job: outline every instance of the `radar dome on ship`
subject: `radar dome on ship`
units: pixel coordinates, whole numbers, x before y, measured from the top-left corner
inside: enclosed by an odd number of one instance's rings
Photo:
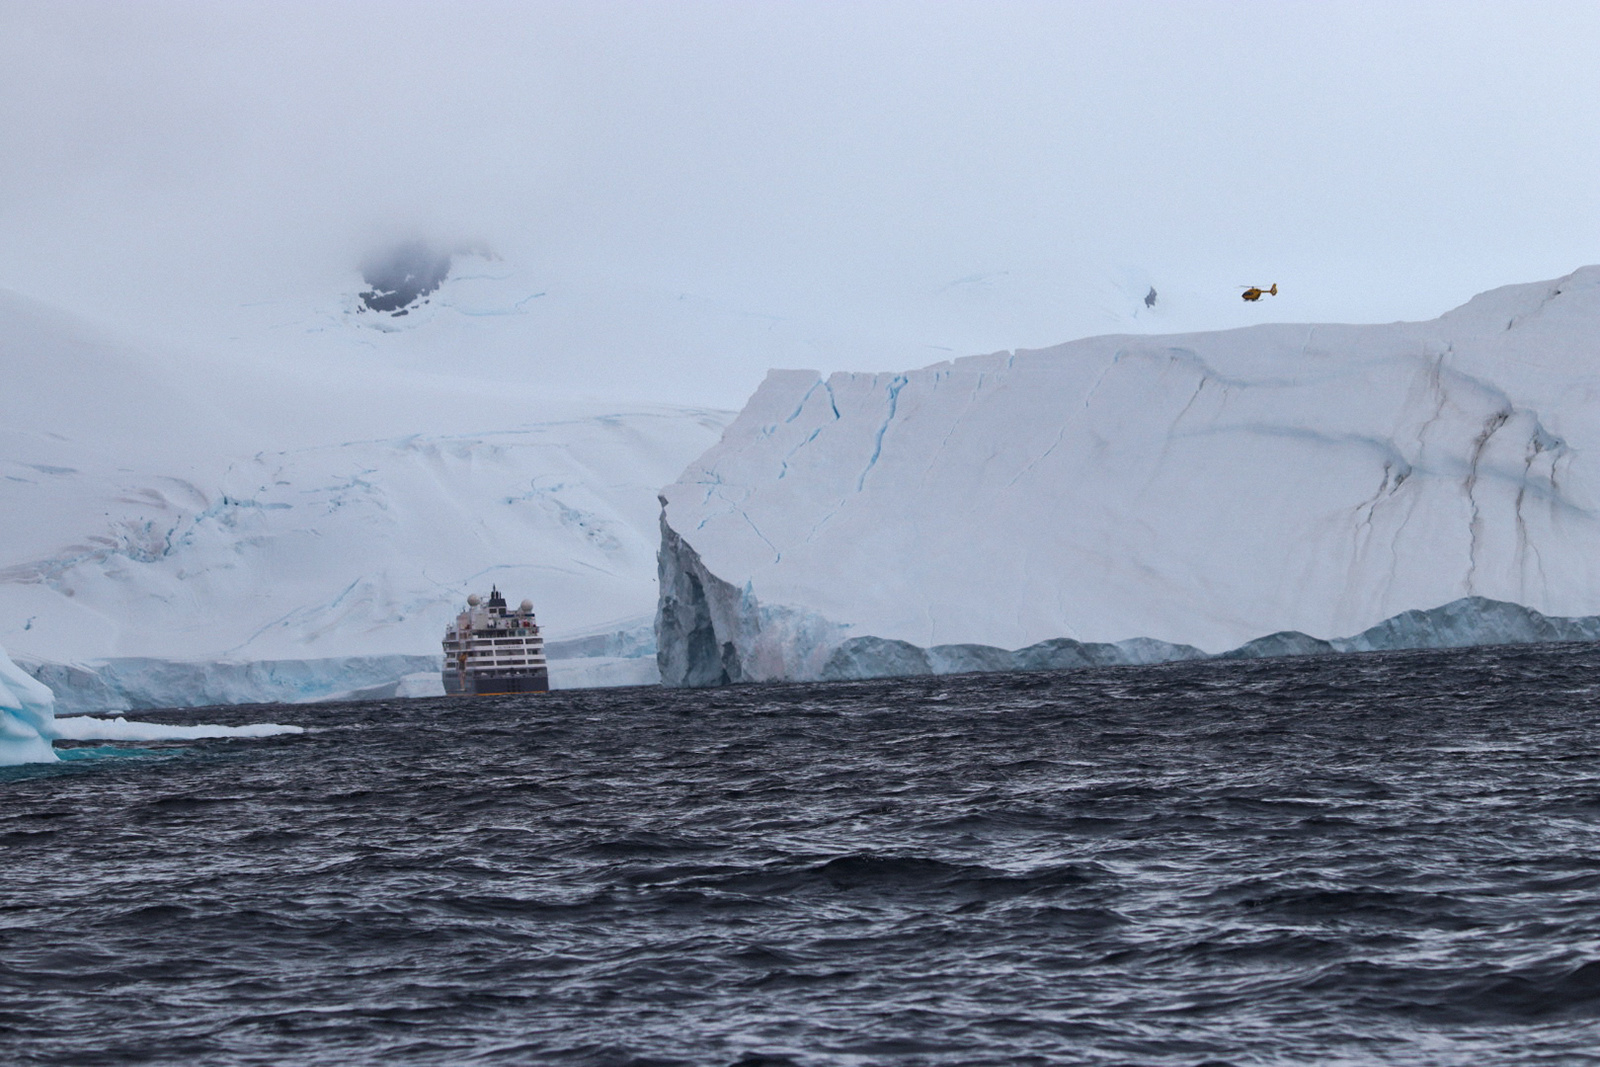
[[[454,623],[446,628],[442,645],[441,681],[445,695],[503,695],[548,692],[549,674],[543,636],[533,613],[531,600],[522,600],[519,613],[508,611],[506,601],[496,586],[486,598],[477,594],[467,596],[468,608],[457,615]]]

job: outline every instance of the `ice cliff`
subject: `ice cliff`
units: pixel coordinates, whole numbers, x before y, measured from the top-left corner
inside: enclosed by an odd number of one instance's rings
[[[1265,325],[1209,334],[1095,337],[1044,350],[1005,352],[879,375],[773,371],[720,441],[663,491],[657,630],[662,678],[672,684],[856,676],[1015,665],[1017,656],[1135,662],[1192,655],[1370,647],[1587,634],[1600,605],[1600,267],[1587,267],[1556,281],[1495,289],[1430,322],[1377,325]]]

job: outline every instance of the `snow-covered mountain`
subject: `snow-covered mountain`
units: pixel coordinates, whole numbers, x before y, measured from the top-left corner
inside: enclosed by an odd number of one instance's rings
[[[1096,337],[1041,351],[1005,352],[879,375],[773,371],[721,440],[663,493],[662,597],[657,624],[666,681],[826,677],[845,659],[961,645],[1013,650],[1056,639],[1111,643],[1142,639],[1217,653],[1286,630],[1320,639],[1349,637],[1399,614],[1478,596],[1559,617],[1600,615],[1600,267],[1588,267],[1557,281],[1495,289],[1430,322],[1381,325],[1274,325],[1188,335]]]
[[[11,518],[0,532],[0,639],[31,671],[57,685],[61,710],[313,697],[391,686],[405,673],[436,670],[440,634],[467,594],[497,584],[515,598],[531,597],[552,642],[555,684],[652,681],[650,628],[657,540],[656,491],[716,439],[732,413],[655,404],[552,399],[538,374],[489,368],[450,357],[479,288],[470,274],[435,294],[406,324],[353,307],[308,315],[275,359],[138,348],[66,312],[0,291],[0,368],[9,386],[0,399],[0,508]],[[318,331],[339,333],[339,345],[295,341]],[[457,329],[434,330],[429,315],[458,316]],[[479,309],[488,315],[502,294],[489,293]]]

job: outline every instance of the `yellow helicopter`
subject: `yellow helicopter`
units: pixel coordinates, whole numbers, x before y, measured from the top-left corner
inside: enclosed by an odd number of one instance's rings
[[[1264,295],[1277,295],[1278,288],[1275,282],[1269,289],[1264,289],[1257,287],[1246,287],[1241,294],[1242,299],[1248,302],[1256,302]]]

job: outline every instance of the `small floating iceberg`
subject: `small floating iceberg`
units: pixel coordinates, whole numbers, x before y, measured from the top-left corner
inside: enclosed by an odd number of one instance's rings
[[[56,762],[59,758],[53,748],[54,739],[131,741],[186,740],[227,737],[257,737],[304,732],[300,726],[265,723],[233,727],[218,725],[183,726],[81,716],[57,719],[54,714],[54,697],[49,688],[29,676],[0,649],[0,766]]]
[[[48,688],[25,673],[0,648],[0,766],[57,761],[52,745],[54,718],[54,696]]]

